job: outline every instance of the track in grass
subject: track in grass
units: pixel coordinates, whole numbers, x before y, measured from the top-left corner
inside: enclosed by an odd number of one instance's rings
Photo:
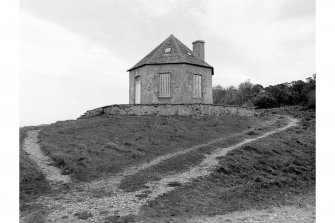
[[[298,121],[298,119],[288,118],[288,124],[284,126],[268,132],[257,137],[246,139],[232,146],[217,149],[206,157],[201,163],[181,173],[171,175],[167,176],[160,180],[156,181],[148,182],[145,189],[132,192],[125,192],[118,190],[114,191],[112,190],[110,195],[101,197],[91,196],[90,191],[92,187],[88,186],[81,188],[83,191],[74,191],[64,195],[65,196],[55,199],[45,197],[39,200],[39,203],[50,207],[51,211],[47,217],[47,221],[62,222],[76,222],[80,219],[87,222],[102,222],[108,217],[114,217],[137,215],[142,205],[144,205],[160,196],[173,190],[177,187],[193,180],[199,177],[208,176],[218,163],[217,158],[223,156],[228,152],[232,150],[275,133],[285,130],[296,125]],[[143,168],[157,164],[161,161],[166,159],[159,159],[149,165],[143,166]],[[136,174],[139,169],[135,169],[131,171],[127,174]],[[119,179],[115,179],[114,185],[117,189]],[[97,188],[101,189],[101,185]]]
[[[70,177],[67,175],[62,175],[60,169],[56,167],[51,165],[52,163],[51,159],[47,156],[43,154],[38,143],[38,135],[40,130],[34,130],[27,132],[27,135],[24,140],[23,145],[23,149],[28,155],[38,166],[41,170],[46,179],[53,185],[55,185],[59,183],[67,183],[70,181]]]

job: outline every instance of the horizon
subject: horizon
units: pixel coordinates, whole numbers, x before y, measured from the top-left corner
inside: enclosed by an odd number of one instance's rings
[[[201,39],[205,41],[205,61],[214,67],[215,72],[213,79],[212,86],[220,85],[224,87],[235,86],[249,79],[251,83],[265,86],[306,79],[316,73],[315,66],[315,1],[311,0],[284,1],[266,0],[255,0],[246,2],[241,0],[214,1],[194,0],[179,1],[175,0],[163,1],[142,0],[128,1],[117,0],[113,1],[74,0],[69,2],[64,0],[28,0],[20,2],[20,126],[36,125],[77,118],[87,110],[112,104],[128,104],[128,69],[139,61],[172,33],[177,38],[191,49],[193,40]]]
[[[78,117],[71,119],[61,120],[57,120],[49,123],[45,123],[29,125],[21,125],[20,123],[20,127],[38,126],[40,126],[47,125],[58,122],[59,121],[68,121],[75,120],[80,117],[78,115]],[[109,105],[104,105],[97,107],[88,109],[81,114],[82,116],[86,111],[101,107],[115,105],[123,105],[121,104],[107,104]],[[223,88],[227,88],[233,86],[233,87],[238,88],[238,85],[235,86],[231,85],[229,86],[222,86]],[[273,84],[274,85],[270,85],[264,86],[262,85],[264,88],[275,85],[277,84]],[[212,85],[212,88],[218,87],[220,85]],[[278,84],[289,83],[293,82],[291,81],[292,82],[288,82],[278,83]],[[254,85],[258,83],[253,83],[251,80],[250,83],[254,84]],[[305,80],[301,80],[305,82],[307,81]],[[130,104],[128,103],[122,103],[125,104]],[[309,76],[312,77],[312,76],[313,75]],[[305,79],[307,79],[306,77]],[[297,79],[296,81],[298,81]]]

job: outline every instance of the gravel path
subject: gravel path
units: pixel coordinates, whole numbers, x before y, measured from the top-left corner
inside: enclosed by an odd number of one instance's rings
[[[198,165],[191,168],[184,172],[167,176],[160,180],[147,183],[145,189],[140,190],[133,192],[125,192],[118,188],[118,186],[124,177],[137,174],[139,171],[158,164],[163,161],[179,155],[184,154],[219,141],[223,139],[222,138],[178,152],[159,157],[153,161],[134,167],[128,168],[123,172],[114,177],[88,183],[75,185],[68,193],[56,196],[44,196],[39,198],[34,204],[40,204],[49,209],[49,213],[46,217],[46,222],[104,222],[107,217],[116,219],[123,216],[133,215],[137,215],[141,207],[152,200],[175,189],[175,187],[168,186],[171,183],[177,183],[182,184],[190,182],[196,178],[209,175],[218,163],[217,157],[223,156],[230,151],[251,142],[268,136],[277,132],[285,130],[296,125],[298,120],[288,117],[286,126],[275,129],[257,137],[246,139],[232,146],[224,148],[219,148],[212,153],[206,156],[204,160]],[[61,175],[59,169],[49,165],[51,160],[48,157],[44,156],[39,147],[37,138],[38,131],[29,131],[24,142],[24,149],[29,155],[40,167],[48,180],[55,182],[67,182],[70,180],[69,176]],[[192,222],[223,222],[221,221],[215,221],[207,218],[203,219],[197,218]],[[103,196],[97,196],[93,194],[97,191],[101,191]],[[266,125],[272,125],[276,121],[266,122]],[[267,221],[244,221],[247,222],[269,222]],[[245,131],[238,134],[245,134]],[[221,217],[217,216],[218,220]]]
[[[239,212],[235,212],[225,215],[218,215],[210,217],[203,216],[199,217],[192,218],[182,222],[191,223],[224,223],[222,222],[229,223],[227,222],[236,223],[269,223],[267,222],[276,223],[315,223],[315,206],[307,206],[303,208],[299,208],[294,206],[286,206],[284,207],[279,207],[273,208],[266,210],[252,210]],[[173,222],[179,222],[178,221],[170,221]]]
[[[115,176],[108,178],[97,180],[90,183],[81,185],[82,188],[91,189],[109,188],[115,192],[119,192],[118,187],[121,181],[127,176],[131,176],[136,174],[141,171],[142,171],[169,159],[191,152],[222,141],[228,138],[225,136],[220,138],[212,140],[206,143],[197,145],[193,147],[172,153],[160,156],[154,159],[149,162],[141,164],[137,166],[133,166],[126,169],[120,173]],[[279,119],[274,117],[272,120],[266,121],[260,125],[254,128],[260,128],[272,125]],[[253,129],[248,129],[230,136],[235,136],[243,135],[252,130]]]
[[[50,211],[46,218],[46,222],[104,222],[107,216],[116,218],[129,215],[137,215],[141,207],[154,199],[175,189],[175,187],[168,186],[171,183],[178,183],[182,184],[190,182],[196,178],[209,175],[218,163],[217,157],[223,156],[230,151],[253,141],[263,138],[280,131],[283,131],[297,124],[298,120],[292,118],[288,118],[288,124],[285,126],[266,133],[257,137],[246,139],[232,146],[224,148],[219,148],[212,153],[206,156],[204,160],[198,165],[191,168],[184,172],[167,176],[160,180],[147,183],[145,189],[140,190],[133,192],[124,192],[118,188],[119,183],[125,176],[134,175],[139,171],[147,168],[175,156],[186,153],[199,148],[199,146],[193,147],[184,151],[160,157],[152,161],[139,166],[130,168],[113,178],[93,182],[86,184],[79,185],[71,189],[67,194],[61,194],[57,197],[49,197],[45,196],[38,199],[36,203],[46,206]],[[49,160],[36,151],[40,151],[37,142],[37,131],[30,131],[27,137],[27,145],[25,147],[29,148],[33,147],[32,151],[35,151],[32,159],[42,159],[38,164],[45,169]],[[51,179],[63,179],[64,176],[60,174],[58,169],[53,169],[52,175],[48,174],[51,170],[47,167],[46,176],[54,175]],[[92,195],[95,190],[102,190],[103,196],[96,196]],[[273,124],[272,121],[266,124]]]
[[[50,165],[52,163],[51,159],[43,154],[38,143],[38,135],[40,130],[33,130],[28,132],[24,140],[23,145],[23,149],[28,155],[39,167],[47,180],[49,180],[52,185],[54,185],[60,183],[67,183],[70,181],[70,177],[67,175],[62,175],[60,169]]]

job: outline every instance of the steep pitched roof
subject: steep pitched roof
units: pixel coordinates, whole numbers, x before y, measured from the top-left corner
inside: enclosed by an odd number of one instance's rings
[[[166,39],[147,55],[131,68],[128,71],[132,70],[145,65],[164,64],[190,64],[205,67],[212,68],[212,75],[214,72],[214,68],[197,56],[193,54],[192,50],[191,50],[171,34],[167,39]],[[165,53],[166,48],[170,48],[170,53]]]

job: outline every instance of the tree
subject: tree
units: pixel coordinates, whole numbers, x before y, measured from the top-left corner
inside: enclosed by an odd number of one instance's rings
[[[293,98],[290,89],[290,84],[288,83],[281,83],[283,84],[279,84],[265,88],[265,92],[270,96],[276,99],[277,103],[278,106],[291,105],[293,100]]]
[[[291,87],[293,99],[294,104],[303,104],[307,101],[307,97],[303,94],[303,90],[306,84],[304,81],[300,80],[296,81],[291,82]]]
[[[277,102],[275,98],[265,93],[259,93],[253,100],[254,107],[255,106],[259,108],[272,108],[277,106]]]
[[[250,81],[249,79],[244,82],[240,83],[238,87],[238,105],[242,105],[248,103],[253,97],[254,96],[252,91],[253,87],[253,85]]]
[[[237,88],[231,86],[224,88],[219,85],[213,88],[213,100],[215,104],[233,105],[244,106],[252,106],[254,105],[261,108],[267,108],[290,105],[306,105],[309,107],[315,107],[315,98],[316,78],[316,74],[313,74],[312,77],[306,78],[306,82],[300,80],[289,83],[285,83],[274,85],[269,86],[265,88],[261,85],[257,84],[252,84],[249,79],[239,84]]]
[[[252,89],[252,93],[255,98],[259,93],[260,93],[264,91],[264,87],[262,85],[258,84],[254,85],[253,85]]]
[[[306,96],[307,100],[306,105],[307,103],[307,108],[310,108],[315,109],[316,107],[316,74],[313,74],[313,76],[306,79],[306,84],[302,91],[302,93]]]
[[[224,99],[224,104],[227,105],[238,105],[238,90],[233,86],[229,86],[229,87],[225,89],[226,93]]]
[[[216,104],[223,104],[225,95],[226,93],[222,86],[220,85],[216,85],[218,86],[213,87],[213,103]]]

